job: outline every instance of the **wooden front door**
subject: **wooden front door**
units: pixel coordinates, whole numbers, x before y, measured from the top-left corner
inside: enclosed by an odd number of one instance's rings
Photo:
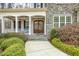
[[[34,33],[44,33],[44,21],[42,20],[35,20],[33,23],[34,29]]]

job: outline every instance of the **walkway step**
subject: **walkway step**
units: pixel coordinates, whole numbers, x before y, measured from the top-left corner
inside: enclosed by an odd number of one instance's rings
[[[29,40],[38,41],[47,41],[48,39],[47,40],[47,35],[29,35],[27,36]]]

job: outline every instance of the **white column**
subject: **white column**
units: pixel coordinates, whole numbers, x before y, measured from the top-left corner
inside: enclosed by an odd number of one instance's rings
[[[31,35],[31,16],[29,16],[29,35]]]
[[[15,19],[16,17],[15,24],[16,22],[15,31],[18,32],[18,17],[16,15]]]
[[[2,33],[4,33],[4,21],[3,16],[1,17],[2,21]]]
[[[44,28],[44,35],[46,35],[46,17],[45,15],[45,19]]]
[[[21,23],[21,30],[23,33],[24,29],[24,20],[22,20]]]
[[[77,21],[79,24],[79,11],[77,11]]]
[[[66,24],[66,15],[65,17],[65,26]]]
[[[45,8],[45,3],[43,3],[43,8]]]
[[[23,8],[25,8],[25,3],[23,3]]]
[[[71,18],[71,25],[73,23],[72,19],[72,15]]]
[[[60,27],[60,15],[59,17],[59,29]]]

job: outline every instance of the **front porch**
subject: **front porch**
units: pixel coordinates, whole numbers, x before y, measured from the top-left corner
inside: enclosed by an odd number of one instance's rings
[[[0,19],[0,27],[1,27],[0,31],[1,33],[14,32],[20,32],[24,33],[28,35],[32,35],[36,33],[41,33],[45,35],[46,35],[46,13],[44,12],[29,12],[25,13],[2,13],[0,16],[1,16]]]

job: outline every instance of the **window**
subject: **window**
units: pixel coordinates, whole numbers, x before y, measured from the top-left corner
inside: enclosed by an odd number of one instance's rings
[[[57,27],[55,28],[59,27],[59,16],[54,16],[54,27]]]
[[[12,3],[8,3],[8,8],[12,8],[13,4]]]
[[[18,27],[20,31],[21,29],[21,21],[18,21]]]
[[[29,8],[30,7],[30,3],[25,3],[25,8]]]
[[[60,27],[65,25],[65,16],[60,16]]]
[[[27,33],[29,33],[29,20],[24,20],[24,31]]]
[[[5,20],[5,29],[11,29],[11,21],[9,20]]]
[[[23,3],[16,3],[16,8],[23,8]]]
[[[43,8],[43,3],[41,3],[41,8]]]
[[[70,16],[66,16],[66,22],[71,22],[71,17]]]
[[[30,6],[30,8],[34,8],[34,3],[31,3]]]
[[[40,8],[41,6],[41,4],[40,3],[36,3],[37,8]]]
[[[1,9],[6,8],[6,4],[4,3],[0,3],[1,6],[0,7],[3,8]]]
[[[54,18],[54,22],[59,22],[59,16],[55,16]]]
[[[36,3],[34,3],[34,8],[36,8]]]
[[[71,18],[71,16],[54,16],[53,22],[53,26],[54,28],[58,28],[63,26],[67,24],[71,24],[72,23]]]
[[[65,22],[65,16],[60,16],[60,22]]]

